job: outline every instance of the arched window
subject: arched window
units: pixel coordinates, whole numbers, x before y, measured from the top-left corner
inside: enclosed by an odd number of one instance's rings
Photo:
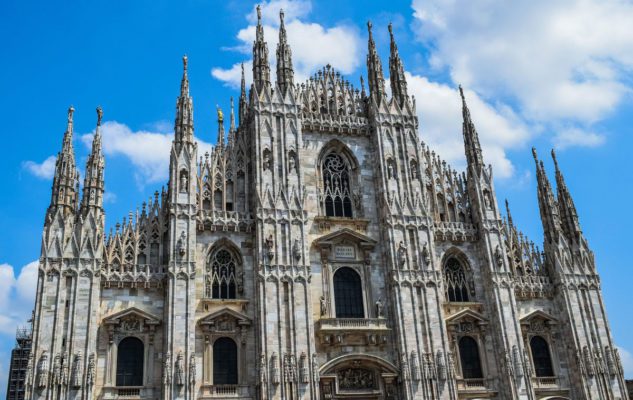
[[[363,297],[361,283],[361,279],[358,273],[351,268],[347,267],[343,267],[338,269],[334,275],[334,286],[335,298],[336,318],[364,318]]]
[[[343,157],[335,153],[330,153],[325,158],[322,165],[323,187],[323,206],[326,216],[345,217],[352,218],[352,200],[350,184],[350,166]]]
[[[464,336],[459,341],[459,349],[462,374],[463,379],[479,379],[483,378],[480,359],[477,342],[471,336]]]
[[[236,298],[237,285],[236,276],[237,263],[232,253],[223,247],[214,253],[207,266],[206,286],[205,290],[207,298],[224,299],[232,299]]]
[[[452,257],[448,259],[444,268],[444,274],[447,296],[447,300],[450,302],[468,302],[469,300],[467,279],[462,264],[455,258]]]
[[[126,337],[118,344],[116,375],[116,386],[143,386],[143,380],[144,348],[143,342],[140,339],[133,337]]]
[[[537,377],[552,377],[554,374],[548,343],[542,336],[533,336],[530,341],[530,345],[535,373]]]
[[[223,337],[216,340],[213,345],[213,385],[225,385],[229,384],[234,385],[238,384],[237,346],[235,342],[231,338]]]

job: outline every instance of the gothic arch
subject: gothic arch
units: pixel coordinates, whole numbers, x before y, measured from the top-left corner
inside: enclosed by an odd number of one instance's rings
[[[446,301],[453,302],[470,302],[474,301],[476,295],[473,277],[473,272],[467,257],[465,253],[454,247],[447,250],[442,257],[441,266],[444,286],[446,293]]]
[[[349,148],[339,140],[335,139],[327,143],[320,151],[316,166],[319,197],[320,213],[325,216],[351,218],[358,214],[360,210],[359,192],[358,161]]]
[[[387,371],[393,373],[398,373],[399,369],[392,363],[380,357],[374,355],[357,353],[355,354],[348,354],[337,357],[329,361],[322,365],[319,369],[320,373],[326,373],[332,369],[340,364],[350,361],[355,361],[357,360],[375,364],[383,368]]]
[[[236,299],[243,291],[243,260],[240,252],[236,245],[226,238],[222,238],[214,243],[209,250],[207,256],[205,264],[205,298]]]

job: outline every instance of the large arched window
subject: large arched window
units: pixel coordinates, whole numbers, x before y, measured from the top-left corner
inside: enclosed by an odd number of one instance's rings
[[[469,336],[464,336],[459,341],[459,349],[462,374],[463,379],[481,379],[483,376],[477,342],[475,339]]]
[[[126,337],[118,344],[116,375],[116,386],[143,386],[143,381],[144,346],[142,341],[135,337]]]
[[[552,377],[554,374],[548,343],[542,336],[533,336],[530,341],[530,345],[535,373],[537,377]]]
[[[444,269],[444,274],[447,297],[448,302],[469,302],[468,284],[463,266],[456,258],[452,257],[447,260]]]
[[[237,286],[237,263],[232,253],[225,248],[221,248],[214,253],[210,259],[207,267],[206,288],[205,286],[206,297],[218,299],[232,299],[236,298]]]
[[[216,340],[213,345],[213,385],[234,385],[238,384],[238,373],[237,350],[237,345],[231,338],[223,337]]]
[[[340,155],[336,153],[331,153],[324,157],[322,165],[323,188],[322,205],[326,216],[343,217],[352,218],[353,212],[351,190],[350,167],[349,163]]]
[[[334,275],[334,287],[336,315],[337,318],[364,318],[363,295],[362,290],[361,279],[358,273],[351,268],[347,267],[342,267],[337,270]]]

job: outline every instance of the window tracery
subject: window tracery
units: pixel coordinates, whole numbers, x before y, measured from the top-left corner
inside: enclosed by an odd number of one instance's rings
[[[446,294],[448,302],[467,302],[471,301],[469,295],[469,282],[463,265],[455,258],[451,257],[447,261],[444,268],[444,277],[446,289]]]
[[[235,299],[238,292],[241,292],[241,271],[238,271],[238,262],[232,253],[225,248],[221,248],[214,252],[208,263],[206,268],[205,295],[207,298],[222,299]]]
[[[330,153],[324,159],[322,166],[323,188],[322,205],[326,216],[330,216],[352,218],[353,214],[350,168],[349,163],[340,155],[336,153]]]

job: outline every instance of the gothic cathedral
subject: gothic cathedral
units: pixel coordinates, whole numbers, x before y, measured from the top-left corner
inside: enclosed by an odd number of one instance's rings
[[[556,160],[556,196],[535,150],[538,199],[544,234],[542,252],[515,227],[506,201],[504,213],[496,198],[491,167],[485,165],[477,133],[461,88],[466,173],[456,172],[421,141],[414,97],[408,94],[403,64],[391,31],[388,91],[369,23],[366,92],[363,80],[357,90],[329,64],[304,83],[296,83],[282,12],[276,56],[276,82],[272,80],[260,9],[253,50],[253,84],[247,93],[243,69],[237,119],[231,107],[227,136],[222,112],[218,110],[218,142],[211,153],[199,154],[194,135],[193,103],[189,93],[186,56],[177,104],[168,185],[108,234],[104,230],[104,163],[101,127],[102,111],[97,109],[97,125],[81,188],[73,147],[73,108],[69,109],[68,124],[57,160],[50,205],[45,216],[34,317],[32,344],[25,380],[27,400],[151,399],[339,400],[418,399],[627,400],[621,361],[611,335],[592,251],[580,228],[577,212]]]

